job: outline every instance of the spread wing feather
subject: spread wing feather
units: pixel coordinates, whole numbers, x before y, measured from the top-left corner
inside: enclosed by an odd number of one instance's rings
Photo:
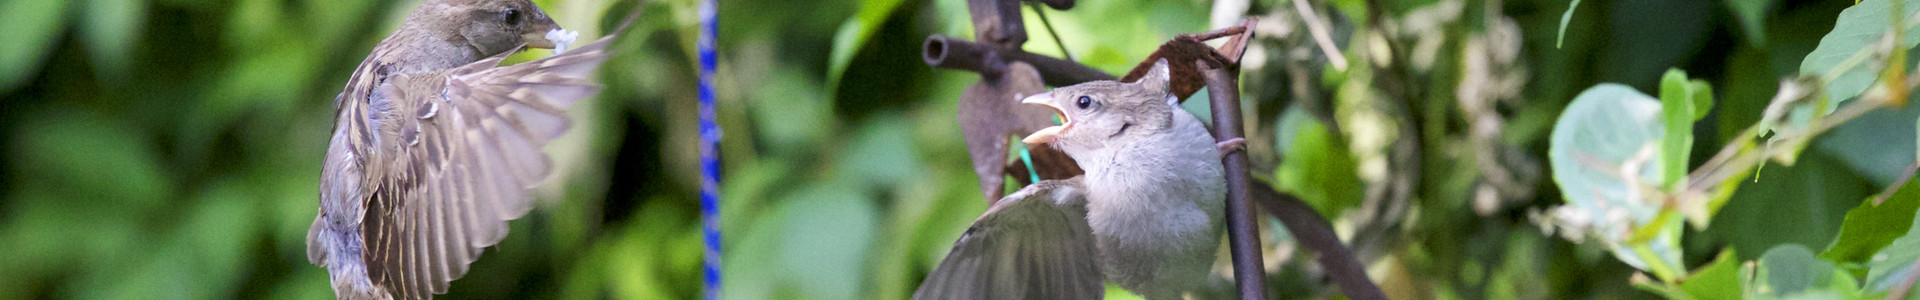
[[[914,295],[914,299],[1100,299],[1104,294],[1103,276],[1095,263],[1093,238],[1087,222],[1084,195],[1079,176],[1069,179],[1040,181],[996,201],[956,243],[950,253],[928,276]]]
[[[507,221],[524,216],[533,206],[527,189],[535,187],[551,174],[552,162],[540,149],[570,127],[565,111],[575,102],[596,93],[600,87],[586,77],[607,58],[608,37],[565,54],[508,66],[497,66],[506,53],[443,72],[398,76],[389,82],[403,98],[392,113],[384,114],[380,124],[393,124],[380,129],[383,151],[399,162],[388,178],[379,179],[376,198],[397,199],[387,214],[369,214],[366,228],[370,240],[367,252],[370,276],[399,299],[423,299],[446,291],[450,282],[463,276],[485,247],[499,243],[508,233]]]

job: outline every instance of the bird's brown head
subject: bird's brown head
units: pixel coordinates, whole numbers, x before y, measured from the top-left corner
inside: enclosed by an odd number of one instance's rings
[[[407,23],[439,28],[425,28],[434,32],[450,33],[449,40],[464,41],[466,45],[484,56],[488,56],[512,50],[524,43],[527,47],[548,49],[555,48],[555,42],[547,38],[547,32],[560,28],[541,8],[527,0],[428,0],[408,18]]]
[[[1071,154],[1075,149],[1102,148],[1106,146],[1121,145],[1171,128],[1174,97],[1168,93],[1169,69],[1165,59],[1156,62],[1146,75],[1132,83],[1124,83],[1113,81],[1097,81],[1059,88],[1049,92],[1026,97],[1021,102],[1040,105],[1056,111],[1063,124],[1041,129],[1023,139],[1028,144],[1051,144]]]

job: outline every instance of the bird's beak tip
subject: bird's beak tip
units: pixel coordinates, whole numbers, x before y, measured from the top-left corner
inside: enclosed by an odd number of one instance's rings
[[[559,45],[564,45],[571,42],[572,36],[567,35],[571,33],[576,36],[577,34],[558,25],[550,20],[544,20],[544,22],[537,23],[531,26],[522,36],[528,48],[554,49]]]
[[[1028,104],[1035,104],[1046,105],[1051,106],[1050,101],[1052,97],[1051,92],[1045,92],[1037,94],[1026,97],[1021,100],[1021,103]]]

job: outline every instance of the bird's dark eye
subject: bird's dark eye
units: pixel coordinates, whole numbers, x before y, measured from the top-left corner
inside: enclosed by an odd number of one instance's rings
[[[504,21],[507,25],[513,26],[517,26],[519,24],[521,17],[520,12],[515,8],[509,7],[501,12],[501,16]]]
[[[1086,109],[1090,107],[1093,101],[1089,96],[1081,96],[1077,98],[1075,105],[1081,109]]]

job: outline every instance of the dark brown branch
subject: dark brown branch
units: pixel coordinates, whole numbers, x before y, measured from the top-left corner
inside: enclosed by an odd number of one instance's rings
[[[1312,208],[1296,197],[1281,193],[1265,183],[1257,182],[1251,186],[1252,200],[1262,208],[1280,220],[1299,243],[1318,254],[1318,262],[1332,280],[1340,286],[1342,293],[1350,299],[1387,299],[1384,293],[1371,280],[1366,273],[1365,267],[1340,240],[1327,221]]]
[[[985,44],[966,41],[940,35],[931,35],[923,45],[923,61],[930,66],[971,71],[989,76],[1004,71],[1005,63],[1009,61],[1027,62],[1040,72],[1046,84],[1054,86],[1065,86],[1089,81],[1104,80],[1115,80],[1114,76],[1077,63],[1018,50],[999,49]]]
[[[1264,267],[1257,225],[1254,221],[1254,213],[1248,201],[1248,189],[1247,156],[1245,151],[1232,151],[1225,154],[1222,159],[1227,174],[1226,221],[1235,279],[1241,299],[1264,299]],[[1210,96],[1216,138],[1219,142],[1243,138],[1236,65],[1203,70]]]

